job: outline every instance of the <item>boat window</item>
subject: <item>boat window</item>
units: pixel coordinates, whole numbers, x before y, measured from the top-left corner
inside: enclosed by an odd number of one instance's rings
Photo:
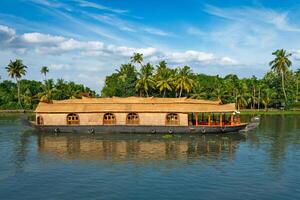
[[[72,113],[71,113],[67,115],[67,124],[71,125],[74,124],[79,124],[80,120],[79,122],[79,118],[78,114]]]
[[[43,125],[44,124],[42,116],[38,116],[37,119],[37,124],[39,125]]]
[[[103,124],[107,125],[112,124],[116,124],[116,118],[114,114],[110,113],[106,113],[103,118]]]
[[[139,124],[139,117],[137,113],[129,113],[127,116],[126,123],[129,124]]]
[[[174,113],[170,113],[166,115],[166,125],[179,125],[179,118],[178,114]]]

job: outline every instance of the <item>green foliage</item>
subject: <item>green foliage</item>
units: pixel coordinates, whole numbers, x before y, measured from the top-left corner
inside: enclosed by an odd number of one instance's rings
[[[164,139],[169,139],[173,138],[173,135],[169,134],[166,134],[161,137]]]
[[[274,61],[270,62],[271,67],[271,71],[267,72],[263,78],[259,80],[256,76],[240,79],[236,74],[230,74],[224,77],[215,76],[211,76],[203,74],[195,74],[188,66],[173,68],[168,67],[166,61],[161,61],[154,69],[150,63],[143,65],[143,59],[142,54],[134,54],[131,58],[132,64],[121,65],[120,69],[115,73],[106,77],[105,84],[102,90],[102,97],[108,97],[117,96],[121,97],[134,96],[177,97],[186,97],[198,99],[216,100],[222,103],[235,103],[238,109],[258,109],[279,108],[283,107],[288,108],[297,100],[298,95],[300,74],[300,70],[294,73],[288,69],[292,65],[288,59],[290,55],[283,50],[278,50],[272,54],[276,56]],[[135,70],[134,62],[141,66],[140,71]]]
[[[80,84],[76,84],[73,82],[67,82],[59,78],[56,82],[50,78],[43,83],[38,81],[30,80],[20,80],[20,100],[22,104],[24,109],[34,109],[37,105],[39,101],[43,101],[50,102],[53,100],[60,100],[74,98],[80,98],[81,94],[84,93],[90,94],[92,96],[96,96],[96,93],[90,89]],[[0,109],[20,109],[18,104],[17,91],[17,84],[12,82],[13,81],[5,80],[2,82],[0,82]]]
[[[123,64],[117,72],[112,74],[112,75],[106,77],[105,84],[103,88],[101,93],[103,97],[121,96],[124,97],[133,96],[137,96],[136,90],[137,72],[135,67],[131,64]]]

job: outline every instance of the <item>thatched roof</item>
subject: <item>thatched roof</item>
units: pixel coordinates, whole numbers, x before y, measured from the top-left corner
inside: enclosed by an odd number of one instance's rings
[[[165,113],[172,112],[180,113],[197,112],[231,112],[235,111],[235,104],[229,104],[221,105],[219,101],[214,101],[200,100],[184,98],[160,98],[148,97],[150,98],[135,97],[119,98],[121,97],[105,98],[88,98],[84,97],[81,99],[73,99],[57,101],[53,101],[53,103],[46,103],[40,102],[36,110],[37,113],[69,113],[73,112],[78,113],[85,113],[108,112],[161,112]]]

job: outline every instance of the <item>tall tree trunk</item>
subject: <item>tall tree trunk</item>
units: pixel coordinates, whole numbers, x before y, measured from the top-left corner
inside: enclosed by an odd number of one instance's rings
[[[145,90],[147,98],[148,97],[149,97],[148,91],[146,90]]]
[[[261,89],[259,87],[258,96],[258,109],[260,109],[260,104],[261,98],[260,95],[261,97],[260,92]]]
[[[179,99],[181,97],[182,93],[182,88],[181,86],[179,94]]]
[[[164,99],[166,93],[166,89],[164,89],[163,96]]]
[[[298,102],[299,88],[299,83],[298,76],[296,76],[296,98],[295,102]]]
[[[22,108],[20,97],[20,84],[18,79],[16,77],[17,89],[18,103]]]
[[[282,87],[285,99],[285,103],[287,103],[287,98],[285,88],[284,77],[284,73],[281,69],[282,84]]]
[[[267,104],[264,104],[266,112],[267,110],[268,112],[268,109]]]

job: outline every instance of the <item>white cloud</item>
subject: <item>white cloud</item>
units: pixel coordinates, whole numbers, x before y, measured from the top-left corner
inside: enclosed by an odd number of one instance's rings
[[[81,7],[88,7],[97,9],[102,10],[109,11],[115,13],[120,13],[118,14],[126,13],[129,11],[127,10],[117,9],[111,8],[97,3],[89,2],[91,1],[80,0],[76,0],[74,1],[78,2]]]
[[[48,67],[52,70],[57,71],[64,70],[68,70],[72,68],[68,65],[66,64],[52,64]]]
[[[211,53],[202,52],[189,50],[190,51],[181,52],[177,52],[166,54],[165,59],[177,63],[182,63],[199,62],[210,62],[214,60],[215,58],[215,56]]]
[[[91,18],[103,23],[107,24],[120,30],[129,32],[134,33],[138,32],[152,34],[152,35],[163,36],[173,36],[173,34],[162,30],[157,28],[145,26],[141,24],[135,23],[137,22],[132,22],[128,20],[124,20],[120,18],[115,15],[111,14],[100,14],[102,15],[97,14],[93,14],[85,12],[83,12],[85,15],[91,17]]]
[[[294,50],[290,51],[292,52],[292,57],[297,60],[300,60],[300,50]]]
[[[122,45],[118,45],[106,44],[100,41],[85,41],[61,36],[39,33],[39,32],[18,34],[13,29],[4,26],[0,26],[0,45],[3,46],[3,52],[11,55],[5,58],[13,59],[18,58],[24,59],[25,64],[31,67],[28,69],[31,70],[33,65],[35,72],[30,73],[33,79],[39,78],[39,68],[44,65],[49,66],[50,71],[52,71],[51,76],[57,78],[62,77],[70,79],[74,78],[76,81],[87,84],[92,88],[98,88],[100,83],[97,80],[104,80],[105,75],[112,73],[120,64],[129,62],[134,52],[142,53],[146,62],[150,62],[157,63],[162,60],[166,60],[171,66],[186,65],[197,67],[211,64],[219,66],[224,65],[234,65],[238,62],[229,57],[220,57],[212,53],[201,51],[190,50],[182,52],[176,51],[163,51],[150,46],[148,47],[139,48]],[[81,78],[90,78],[86,81]]]
[[[171,34],[166,32],[159,29],[148,27],[147,27],[143,29],[145,32],[155,35],[162,36],[170,36]]]
[[[6,26],[4,26],[0,25],[0,42],[9,42],[14,39],[16,33],[15,30],[12,29]]]
[[[62,42],[66,39],[64,37],[58,36],[54,36],[47,34],[43,34],[35,32],[36,33],[27,33],[23,34],[20,38],[24,41],[30,43],[57,43]]]
[[[223,65],[236,65],[239,63],[237,61],[229,57],[225,56],[226,57],[222,57],[220,60],[220,64]]]
[[[162,60],[166,60],[177,64],[200,63],[209,63],[230,64],[234,64],[238,63],[234,59],[227,57],[223,57],[221,58],[216,56],[212,53],[190,50],[183,52],[166,52],[160,51],[153,47],[139,48],[129,47],[127,46],[107,45],[99,41],[82,41],[60,36],[56,36],[34,32],[35,33],[25,33],[21,35],[17,35],[14,30],[8,27],[2,26],[0,27],[0,31],[7,34],[0,37],[0,41],[3,41],[3,39],[10,38],[10,48],[20,51],[24,54],[28,51],[33,51],[38,54],[47,55],[59,55],[66,54],[71,52],[78,53],[77,56],[104,57],[112,56],[125,57],[127,58],[133,55],[134,52],[142,53],[145,59],[149,59],[153,61]],[[62,69],[67,67],[61,65],[52,65],[56,69]]]
[[[250,22],[248,21],[259,23],[267,24],[272,25],[278,29],[278,30],[292,32],[300,32],[300,27],[295,26],[297,25],[290,24],[288,16],[288,12],[278,12],[274,10],[270,9],[262,8],[252,8],[248,7],[236,8],[219,8],[214,6],[208,5],[207,5],[205,9],[206,12],[212,15],[214,15],[223,18],[236,21],[242,21],[245,23]]]

